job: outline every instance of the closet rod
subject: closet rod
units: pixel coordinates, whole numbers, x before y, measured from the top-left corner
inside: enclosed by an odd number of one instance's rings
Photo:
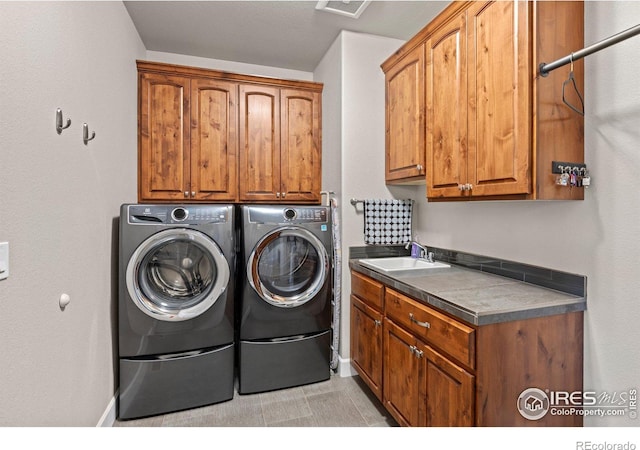
[[[589,46],[548,64],[542,62],[539,67],[539,71],[541,76],[545,77],[552,71],[558,68],[571,63],[572,61],[576,61],[603,49],[618,43],[634,36],[640,34],[640,24],[635,26]]]

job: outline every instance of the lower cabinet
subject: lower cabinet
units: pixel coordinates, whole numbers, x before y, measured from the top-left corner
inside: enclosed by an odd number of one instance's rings
[[[356,296],[352,295],[351,300],[350,337],[352,362],[359,374],[378,399],[382,401],[382,349],[383,345],[382,314],[359,300]]]
[[[384,324],[384,388],[383,401],[386,408],[401,425],[410,426],[472,426],[474,422],[474,376],[386,318]]]
[[[582,416],[578,414],[571,416],[549,414],[538,420],[528,420],[518,411],[518,400],[521,393],[532,387],[573,392],[583,389],[583,312],[577,312],[476,326],[472,326],[407,296],[360,273],[352,271],[351,320],[351,355],[352,365],[367,385],[401,426],[582,426]]]

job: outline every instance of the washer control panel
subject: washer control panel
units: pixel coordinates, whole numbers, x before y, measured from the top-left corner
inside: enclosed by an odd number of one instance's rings
[[[191,225],[211,223],[227,223],[230,219],[231,212],[231,207],[226,206],[176,205],[128,205],[128,222],[131,224],[153,225],[154,224],[187,224]]]

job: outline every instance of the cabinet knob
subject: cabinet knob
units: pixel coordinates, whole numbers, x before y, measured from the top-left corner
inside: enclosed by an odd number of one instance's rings
[[[416,346],[410,345],[409,348],[410,353],[417,357],[418,358],[422,358],[424,353],[423,351],[418,349]]]
[[[416,168],[418,171],[422,171],[423,167],[421,164],[418,164],[416,167]]]
[[[280,198],[280,194],[278,191],[276,194],[276,198]]]
[[[195,197],[195,193],[196,195],[195,191],[191,191],[191,197]]]
[[[375,321],[374,319],[374,322],[375,326],[379,326],[383,323],[381,321],[376,319]]]
[[[284,191],[282,194],[282,198],[285,198],[286,194]]]
[[[189,192],[187,191],[184,192],[184,197],[187,198],[189,197]]]
[[[469,183],[470,184],[466,184],[466,190],[470,190],[469,191],[473,189],[473,185]]]

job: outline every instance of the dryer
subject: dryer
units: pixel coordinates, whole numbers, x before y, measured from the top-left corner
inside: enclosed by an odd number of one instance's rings
[[[234,391],[234,281],[236,244],[234,207],[230,205],[158,205],[124,204],[121,208],[120,222],[119,289],[119,386],[118,415],[120,419],[138,418],[201,406],[232,399]]]
[[[261,392],[317,382],[328,379],[330,375],[330,361],[332,274],[332,240],[330,208],[322,206],[245,205],[240,207],[242,238],[242,271],[239,323],[238,393],[243,394]]]

